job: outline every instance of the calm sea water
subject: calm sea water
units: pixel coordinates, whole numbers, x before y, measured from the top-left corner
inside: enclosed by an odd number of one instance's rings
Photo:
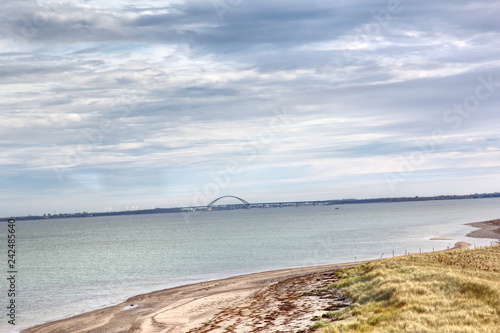
[[[35,324],[118,303],[133,295],[185,284],[259,271],[379,258],[404,254],[406,250],[410,252],[427,252],[445,249],[458,241],[467,241],[478,246],[489,245],[491,240],[471,239],[464,236],[475,228],[462,224],[500,217],[500,199],[469,200],[349,205],[318,207],[303,207],[204,212],[190,215],[169,214],[105,217],[17,222],[18,295],[17,300],[17,324],[14,330],[7,323],[7,318],[4,314],[0,326],[1,332],[15,332]],[[2,244],[5,249],[6,224],[1,223]],[[453,238],[453,241],[429,241],[433,237]],[[2,290],[8,290],[6,280],[2,279]]]

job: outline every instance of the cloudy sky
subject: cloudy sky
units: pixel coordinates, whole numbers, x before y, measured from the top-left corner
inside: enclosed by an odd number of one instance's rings
[[[74,1],[10,0],[0,4],[0,216],[202,205],[223,194],[237,195],[251,202],[477,193],[500,191],[499,111],[500,93],[500,4],[493,1],[461,1],[285,0],[143,1],[87,0]]]

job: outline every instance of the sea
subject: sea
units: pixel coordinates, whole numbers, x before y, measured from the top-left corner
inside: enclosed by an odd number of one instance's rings
[[[496,240],[468,238],[467,233],[477,229],[463,224],[500,218],[500,198],[483,199],[362,204],[330,206],[312,206],[138,215],[23,221],[16,221],[16,326],[9,325],[6,313],[8,282],[6,278],[1,279],[3,315],[0,324],[0,332],[18,332],[23,328],[123,302],[131,296],[176,286],[262,271],[384,258],[412,253],[439,251],[454,246],[455,242],[466,241],[477,247],[489,245]],[[0,233],[7,275],[7,223],[0,223]],[[447,238],[451,240],[429,240],[432,238]]]

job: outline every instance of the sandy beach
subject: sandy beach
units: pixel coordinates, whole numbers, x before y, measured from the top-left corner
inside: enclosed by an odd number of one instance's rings
[[[263,272],[178,287],[135,296],[120,304],[26,329],[22,333],[87,332],[105,333],[132,332],[154,333],[159,332],[180,333],[211,332],[215,333],[230,332],[306,332],[311,325],[327,312],[348,306],[351,302],[345,298],[336,290],[325,291],[320,289],[337,280],[335,273],[342,268],[362,264],[357,262],[350,263]],[[468,237],[500,239],[500,219],[467,224],[481,229],[468,233]],[[464,242],[457,242],[454,248],[465,248],[471,244]]]
[[[337,290],[325,291],[318,290],[337,280],[335,271],[361,263],[351,263],[264,272],[173,288],[132,297],[120,304],[86,313],[69,318],[40,325],[21,331],[25,333],[84,332],[104,332],[108,333],[129,332],[168,332],[172,333],[189,332],[246,332],[257,331],[261,332],[294,331],[305,330],[326,312],[342,308],[349,305],[349,301],[343,298]]]

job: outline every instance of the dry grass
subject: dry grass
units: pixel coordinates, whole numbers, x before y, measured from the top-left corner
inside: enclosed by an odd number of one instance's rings
[[[457,250],[419,255],[415,255],[378,261],[342,271],[342,281],[329,286],[342,289],[355,302],[347,310],[329,313],[329,317],[333,322],[318,331],[324,333],[353,332],[500,332],[500,245],[490,247],[477,249]]]

